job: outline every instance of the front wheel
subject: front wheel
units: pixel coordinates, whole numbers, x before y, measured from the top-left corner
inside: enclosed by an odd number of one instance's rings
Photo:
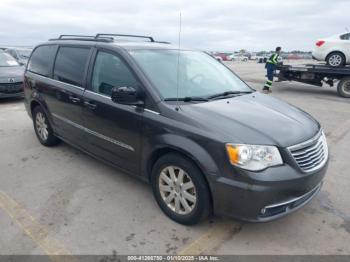
[[[47,146],[53,146],[59,143],[60,141],[54,134],[51,126],[43,109],[39,106],[38,106],[34,108],[32,113],[33,117],[33,121],[34,129],[38,139],[42,145]]]
[[[350,77],[346,77],[348,78],[344,78],[338,83],[337,90],[339,95],[343,97],[350,98]]]
[[[159,206],[167,216],[178,223],[188,225],[195,224],[208,217],[211,211],[211,206],[209,189],[201,171],[188,159],[178,154],[171,153],[161,157],[155,164],[152,170],[151,182],[154,195]]]

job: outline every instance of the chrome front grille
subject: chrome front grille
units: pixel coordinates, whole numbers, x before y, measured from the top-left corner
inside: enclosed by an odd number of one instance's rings
[[[324,166],[328,158],[328,148],[326,138],[322,130],[315,137],[307,141],[297,145],[292,146],[288,148],[291,154],[298,165],[304,172],[311,172],[320,168]]]

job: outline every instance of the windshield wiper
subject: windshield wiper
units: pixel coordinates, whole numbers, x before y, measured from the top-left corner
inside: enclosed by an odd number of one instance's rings
[[[208,98],[200,97],[183,97],[179,98],[165,98],[164,101],[182,101],[186,102],[197,101],[209,101],[209,99]]]
[[[226,97],[230,95],[244,94],[248,94],[253,92],[251,91],[225,91],[227,92],[218,93],[207,97],[207,99],[213,99],[217,98]]]

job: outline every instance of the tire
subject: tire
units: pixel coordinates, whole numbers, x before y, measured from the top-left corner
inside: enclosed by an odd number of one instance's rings
[[[346,98],[350,98],[350,77],[345,77],[347,78],[344,78],[339,82],[337,87],[337,91],[339,95]]]
[[[53,130],[43,109],[39,106],[36,106],[33,110],[32,112],[34,129],[37,137],[40,143],[45,146],[50,147],[56,145],[61,141],[54,135]]]
[[[332,67],[340,67],[345,65],[345,55],[340,52],[332,52],[327,56],[326,61],[327,65],[331,66]]]
[[[151,183],[154,196],[161,210],[170,218],[176,222],[181,224],[188,225],[196,224],[208,217],[211,212],[210,192],[202,173],[193,162],[177,153],[169,153],[159,158],[154,165],[152,169],[151,179]],[[177,179],[172,179],[171,170],[174,171],[173,175]],[[165,201],[166,199],[172,199],[167,204]],[[180,177],[182,177],[182,183],[180,183]],[[173,181],[179,181],[179,185],[175,182]],[[183,176],[180,175],[182,169]],[[168,179],[163,179],[165,175]],[[193,188],[190,186],[192,181]]]

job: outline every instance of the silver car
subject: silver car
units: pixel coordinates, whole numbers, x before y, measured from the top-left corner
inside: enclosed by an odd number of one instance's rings
[[[316,42],[316,47],[312,54],[313,58],[319,61],[325,61],[330,66],[335,67],[339,67],[344,66],[350,63],[350,32],[345,33],[326,38],[321,39]]]
[[[20,47],[22,48],[16,47],[12,47],[14,48],[8,48],[4,51],[8,53],[12,56],[12,57],[16,59],[18,63],[22,65],[26,65],[32,51],[32,49],[30,48],[26,48]]]
[[[23,96],[23,81],[24,67],[19,64],[12,56],[7,53],[0,51],[0,98],[9,97],[19,97]]]

